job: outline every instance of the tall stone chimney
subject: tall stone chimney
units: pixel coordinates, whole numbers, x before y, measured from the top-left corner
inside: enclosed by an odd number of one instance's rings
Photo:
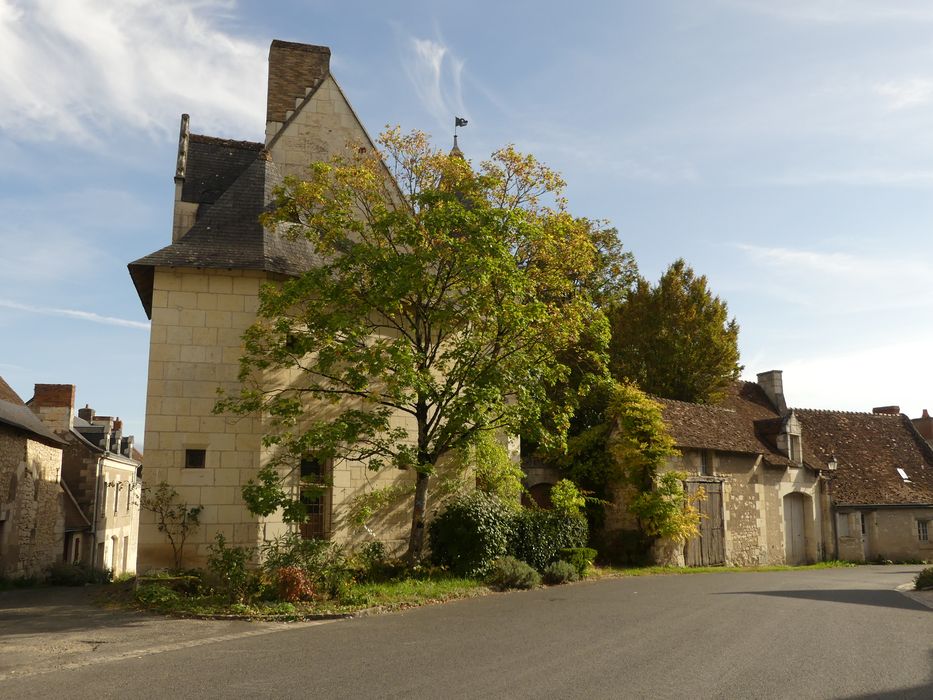
[[[266,143],[267,145],[305,97],[319,85],[329,73],[330,48],[326,47],[274,40],[270,46],[267,103]]]
[[[74,403],[76,390],[74,385],[68,384],[34,384],[34,396],[27,402],[31,410],[51,429],[58,432],[69,431],[73,428]]]
[[[188,114],[181,115],[175,177],[174,175],[175,193],[173,215],[172,242],[176,242],[182,238],[193,225],[196,219],[198,204],[193,202],[185,202],[182,198],[184,184],[187,174],[187,166],[190,138],[190,119]]]
[[[783,415],[787,410],[787,406],[783,391],[782,370],[772,370],[757,374],[757,382],[768,397],[779,413]]]

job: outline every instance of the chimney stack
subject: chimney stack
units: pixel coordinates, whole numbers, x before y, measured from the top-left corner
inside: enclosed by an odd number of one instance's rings
[[[931,417],[927,409],[923,409],[922,416],[916,419],[912,419],[912,423],[924,439],[933,444],[933,417]]]
[[[310,90],[316,87],[329,73],[330,48],[326,47],[274,40],[270,46],[267,103],[267,128],[266,133],[267,143],[296,108],[297,102],[304,99]],[[272,123],[278,125],[270,128]]]
[[[757,374],[757,383],[763,390],[777,410],[782,416],[787,410],[787,406],[783,391],[782,370],[772,370],[770,371]]]
[[[52,430],[61,432],[71,430],[73,426],[74,403],[76,390],[75,385],[67,384],[35,384],[33,396],[28,403],[31,410]]]
[[[900,407],[896,405],[890,405],[888,406],[875,407],[871,410],[873,414],[884,415],[900,415]]]
[[[92,407],[91,409],[87,403],[85,407],[78,410],[78,417],[87,422],[90,423],[92,422],[95,416],[95,411]]]

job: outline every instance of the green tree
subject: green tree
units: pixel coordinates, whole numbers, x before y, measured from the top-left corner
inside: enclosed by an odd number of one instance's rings
[[[610,348],[610,369],[617,380],[634,382],[647,393],[666,398],[699,403],[715,403],[732,381],[739,377],[738,324],[729,317],[726,303],[709,291],[706,276],[699,276],[680,258],[670,266],[655,287],[643,279],[639,280],[624,302],[611,312],[612,338]]]
[[[288,496],[289,468],[304,454],[366,462],[373,469],[396,467],[416,472],[409,557],[421,558],[429,483],[443,455],[474,443],[483,432],[512,431],[539,420],[550,389],[568,375],[560,353],[573,344],[597,313],[585,288],[597,265],[590,221],[572,216],[566,208],[561,177],[532,158],[505,147],[474,170],[463,158],[434,151],[422,133],[402,135],[396,128],[380,137],[381,154],[357,148],[352,156],[312,165],[306,180],[287,179],[264,223],[308,244],[323,264],[261,291],[258,321],[245,333],[240,395],[223,398],[215,410],[244,414],[259,412],[269,417],[265,445],[275,446],[276,457],[243,494],[253,513],[268,514],[280,506],[287,519],[301,520],[301,504]],[[560,443],[570,411],[550,408],[548,414],[557,417],[545,439]]]

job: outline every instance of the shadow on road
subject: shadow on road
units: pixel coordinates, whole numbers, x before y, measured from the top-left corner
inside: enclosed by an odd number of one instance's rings
[[[22,635],[31,635],[52,632],[60,633],[76,631],[87,631],[91,635],[95,629],[105,628],[133,627],[153,618],[148,615],[126,611],[101,608],[96,601],[103,590],[98,586],[71,588],[41,588],[0,592],[0,639]]]
[[[835,590],[789,590],[767,591],[746,591],[717,593],[714,595],[752,595],[789,598],[872,606],[884,607],[909,610],[921,610],[929,612],[931,609],[895,591],[875,590]]]

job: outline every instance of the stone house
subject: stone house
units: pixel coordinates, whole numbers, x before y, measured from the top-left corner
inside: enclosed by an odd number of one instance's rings
[[[133,448],[134,437],[122,435],[122,422],[117,418],[96,415],[93,409],[86,407],[74,413],[75,385],[36,384],[28,406],[62,442],[61,482],[65,495],[65,532],[63,551],[65,561],[101,569],[109,569],[116,575],[135,572],[140,508],[140,486],[141,454]]]
[[[39,420],[0,376],[0,577],[42,577],[49,566],[62,561],[65,517],[65,495],[59,482],[62,463],[63,441]]]
[[[909,418],[901,413],[897,406],[875,408],[872,413],[808,410],[797,411],[805,437],[804,462],[815,465],[831,463],[835,468],[827,474],[824,520],[827,533],[826,557],[856,561],[891,560],[897,561],[910,560],[933,561],[933,449]]]
[[[706,498],[695,502],[702,514],[699,536],[682,548],[661,546],[654,555],[661,562],[676,565],[756,565],[812,562],[823,558],[825,547],[821,517],[822,471],[803,460],[801,426],[795,410],[786,409],[780,371],[758,374],[758,382],[736,382],[719,405],[705,405],[660,399],[663,417],[681,455],[669,460],[665,468],[687,473],[685,488],[691,495],[703,490]],[[607,515],[607,529],[630,529],[637,526],[618,501]]]
[[[250,514],[241,498],[241,488],[273,455],[261,442],[265,427],[261,417],[236,418],[212,414],[218,388],[236,394],[243,333],[256,318],[260,285],[297,275],[315,263],[306,246],[262,229],[257,217],[270,206],[273,189],[287,176],[303,176],[309,164],[346,152],[346,148],[375,148],[330,70],[330,49],[273,40],[270,50],[265,135],[263,142],[237,141],[190,133],[188,115],[182,117],[175,182],[175,201],[171,244],[130,264],[128,268],[151,326],[145,442],[147,487],[166,482],[177,491],[181,503],[203,506],[200,529],[190,537],[185,564],[203,565],[216,532],[235,545],[257,546],[289,530],[277,514],[261,519]],[[301,532],[349,543],[362,535],[345,524],[350,499],[377,486],[415,481],[411,473],[398,471],[370,472],[365,463],[329,463],[309,455],[294,467],[296,474],[318,478],[328,486],[324,495],[309,502],[310,517]],[[142,512],[138,561],[141,569],[172,565],[171,550],[149,512]],[[399,509],[377,524],[379,539],[401,547],[411,518]]]

